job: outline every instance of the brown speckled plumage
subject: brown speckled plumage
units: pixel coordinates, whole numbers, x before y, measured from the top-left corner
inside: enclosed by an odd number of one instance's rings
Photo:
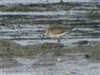
[[[43,39],[44,37],[45,36],[51,38],[57,38],[58,40],[58,41],[55,46],[56,48],[58,44],[59,42],[60,44],[60,38],[64,36],[65,35],[67,35],[65,34],[71,32],[71,30],[75,27],[71,27],[67,26],[68,27],[62,26],[52,26],[50,27],[49,27],[45,30],[43,34]]]
[[[48,32],[49,31],[56,35],[56,34],[60,34],[66,32],[68,32],[72,29],[70,28],[66,27],[68,28],[59,26],[57,27],[52,27],[48,28]]]
[[[74,27],[70,27],[60,26],[50,26],[52,27],[48,27],[45,31],[44,35],[48,37],[58,38],[62,36],[63,35],[65,34],[63,33],[69,33],[72,29]]]

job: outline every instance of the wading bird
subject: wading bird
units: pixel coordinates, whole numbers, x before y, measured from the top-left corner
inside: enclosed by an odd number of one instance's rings
[[[49,26],[51,27],[47,27],[44,31],[43,34],[43,38],[41,39],[44,39],[44,37],[53,38],[57,38],[58,40],[56,44],[57,47],[58,43],[61,43],[60,40],[65,34],[66,34],[66,35],[70,33],[74,27],[70,26],[65,27],[67,26]]]

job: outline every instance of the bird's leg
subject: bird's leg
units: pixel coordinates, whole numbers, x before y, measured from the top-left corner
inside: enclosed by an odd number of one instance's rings
[[[55,46],[56,48],[60,42],[61,43],[60,39],[59,38]]]
[[[43,35],[42,34],[41,41],[43,41],[45,36]],[[44,48],[44,47],[43,43],[41,47]]]
[[[58,42],[58,44],[61,44],[61,41],[59,37]]]

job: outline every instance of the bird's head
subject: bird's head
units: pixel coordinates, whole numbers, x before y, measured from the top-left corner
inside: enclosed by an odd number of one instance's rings
[[[45,37],[45,35],[46,37],[48,32],[45,30],[43,30],[42,33],[42,41]]]
[[[47,35],[47,31],[45,29],[42,33],[42,35],[46,36]]]

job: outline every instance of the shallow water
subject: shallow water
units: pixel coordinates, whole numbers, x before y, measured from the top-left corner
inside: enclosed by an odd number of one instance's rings
[[[8,69],[2,69],[2,71],[3,75],[14,75],[12,74],[17,75],[36,75],[41,74],[39,75],[44,75],[44,73],[47,75],[53,74],[56,75],[64,75],[68,74],[77,75],[98,75],[100,74],[99,70],[100,66],[99,67],[100,63],[91,63],[87,60],[85,59],[81,56],[74,55],[74,59],[71,59],[73,58],[67,56],[67,59],[65,55],[64,60],[63,62],[57,62],[56,60],[56,65],[54,66],[49,66],[45,67],[47,66],[42,66],[42,64],[48,64],[44,61],[45,62],[38,62],[38,60],[34,59],[16,58],[18,59],[14,58],[16,59],[18,63],[25,64],[22,66],[20,66]],[[41,63],[41,65],[37,65],[39,66],[35,68],[34,66],[32,67],[31,65],[36,63],[39,64]],[[51,63],[50,60],[49,63]],[[52,62],[53,64],[53,61]]]
[[[27,0],[29,1],[25,0],[12,0],[14,1],[10,0],[1,0],[0,4],[8,4],[21,3],[25,4],[30,3],[45,3],[43,4],[48,3],[57,3],[61,1],[59,0],[52,0],[54,1],[48,0]],[[93,0],[70,0],[72,1],[68,0],[62,0],[65,2],[89,2],[90,1],[91,2]],[[99,1],[100,0],[98,0],[98,1]],[[97,1],[96,0],[96,2],[97,2]]]
[[[65,36],[61,38],[61,43],[64,44],[64,48],[66,49],[66,48],[75,46],[80,45],[79,41],[89,41],[89,44],[86,44],[84,47],[88,45],[91,46],[100,45],[100,18],[97,17],[100,12],[100,11],[99,7],[95,6],[98,5],[94,3],[92,4],[89,3],[85,4],[83,3],[82,5],[78,6],[78,5],[71,8],[72,9],[64,10],[60,8],[56,8],[54,11],[50,11],[48,8],[49,11],[32,11],[27,12],[17,11],[13,12],[9,11],[10,12],[0,10],[0,39],[5,40],[9,40],[15,43],[19,44],[23,47],[30,45],[33,46],[36,44],[38,45],[46,43],[57,43],[57,39],[52,39],[45,37],[44,40],[40,40],[42,39],[42,31],[46,29],[46,27],[56,25],[63,25],[67,26],[68,25],[73,26],[75,27],[69,35],[65,35]],[[10,63],[15,64],[20,64],[20,66],[16,66],[9,68],[2,68],[2,70],[0,66],[0,71],[1,75],[67,75],[65,74],[72,75],[100,75],[99,71],[100,67],[100,63],[97,63],[91,62],[87,59],[84,58],[84,55],[81,55],[79,52],[79,56],[74,54],[70,55],[70,56],[66,54],[63,58],[65,60],[62,62],[57,62],[57,59],[55,60],[49,60],[49,58],[51,59],[52,56],[47,56],[49,57],[44,56],[36,59],[30,58],[16,58],[14,57],[12,58],[18,62],[11,62],[10,60]],[[9,5],[5,5],[9,8],[10,4],[18,3],[27,4],[31,2],[34,3],[47,3],[46,0],[27,0],[27,2],[24,0],[0,0],[0,5],[4,5],[7,4]],[[47,62],[52,63],[56,63],[56,65],[54,66],[45,67],[44,68],[43,63],[47,65],[46,61]],[[64,2],[68,1],[77,2],[75,1],[81,2],[94,1],[90,0],[64,0]],[[89,19],[88,15],[93,14],[94,16],[94,13],[96,13],[96,17],[90,17]],[[34,68],[32,65],[33,64],[37,64],[41,66],[39,66]],[[61,0],[53,0],[53,3],[55,2],[59,2]],[[41,60],[47,58],[48,60],[49,61]],[[4,62],[4,63],[9,62],[9,60],[5,59],[8,61]],[[52,0],[47,1],[51,3],[52,1]],[[5,50],[5,48],[2,47],[0,48]],[[0,61],[0,65],[4,64],[1,62]],[[46,58],[42,58],[45,57],[47,57]],[[41,64],[42,62],[42,66]]]
[[[57,39],[45,39],[42,41],[41,42],[42,34],[42,30],[45,30],[46,27],[42,25],[44,27],[41,27],[41,25],[34,26],[28,25],[26,26],[22,25],[20,30],[20,28],[17,28],[17,26],[13,27],[13,29],[12,29],[9,27],[7,27],[1,26],[1,31],[0,38],[2,39],[15,39],[15,40],[13,40],[13,41],[22,45],[28,45],[31,44],[29,45],[43,43],[47,42],[52,43],[54,42],[55,44],[57,41]],[[66,38],[61,40],[63,44],[67,45],[65,44],[71,44],[75,42],[82,41],[82,40],[85,41],[83,40],[92,41],[100,41],[99,35],[100,35],[100,31],[98,28],[98,30],[91,28],[78,28],[74,29],[72,33],[69,34],[71,35],[66,35],[62,38]],[[95,33],[99,34],[97,36],[92,36],[92,34],[88,35],[89,34],[82,34],[84,33],[88,33],[86,32],[91,32],[97,34]],[[15,38],[20,38],[18,39],[22,38],[22,40],[18,40],[20,41],[16,40],[17,39]],[[45,38],[47,38],[46,36]],[[79,32],[80,31],[82,32]]]

